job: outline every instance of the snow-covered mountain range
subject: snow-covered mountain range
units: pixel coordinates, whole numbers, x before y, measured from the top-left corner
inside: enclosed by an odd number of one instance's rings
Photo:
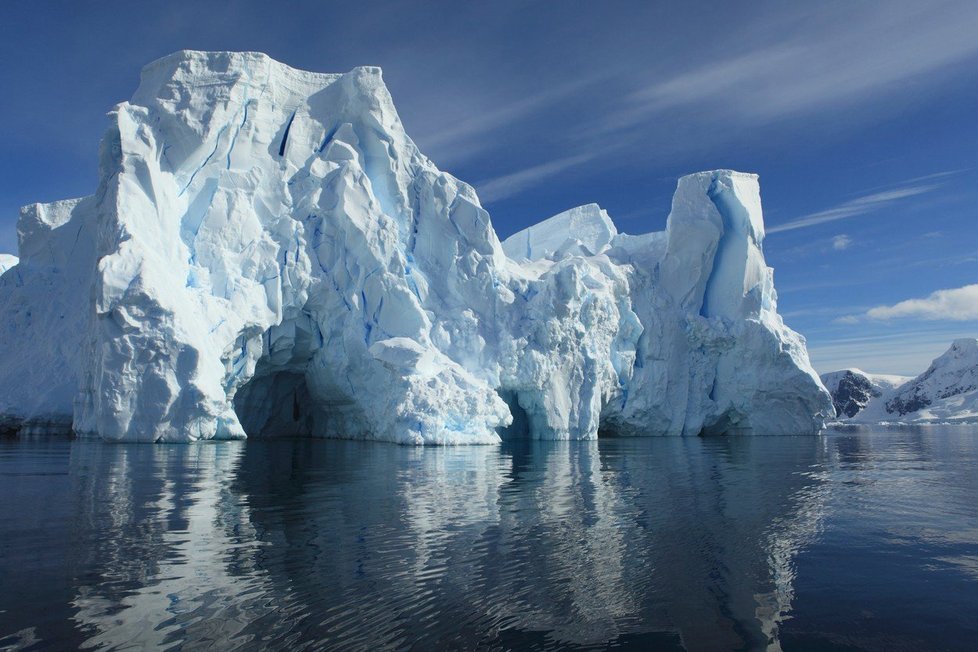
[[[890,376],[869,374],[857,369],[842,370],[822,375],[821,380],[831,393],[839,421],[851,423],[965,423],[978,422],[978,339],[965,338],[954,341],[949,349],[933,361],[929,368],[917,377]]]
[[[620,235],[608,215],[594,204],[573,209],[500,242],[472,187],[437,169],[406,135],[378,68],[357,68],[343,75],[297,71],[260,53],[181,52],[147,65],[133,99],[114,107],[101,147],[98,189],[90,197],[25,207],[18,225],[19,259],[0,258],[0,421],[7,427],[73,431],[114,440],[172,441],[284,434],[381,439],[405,443],[491,443],[513,434],[549,439],[594,438],[600,429],[636,435],[714,432],[815,433],[832,411],[830,399],[810,365],[803,339],[785,326],[777,312],[772,270],[763,262],[763,220],[756,176],[723,170],[680,178],[665,233]]]

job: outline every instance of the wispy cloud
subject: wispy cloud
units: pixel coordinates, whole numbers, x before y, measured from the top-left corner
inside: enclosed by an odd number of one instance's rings
[[[757,49],[728,60],[712,61],[703,66],[671,78],[654,82],[630,94],[626,99],[625,106],[604,120],[603,131],[628,128],[666,110],[705,103],[717,99],[721,96],[738,97],[744,86],[754,85],[756,79],[776,74],[779,69],[789,64],[791,56],[798,53],[798,49],[787,46],[778,46]]]
[[[701,62],[671,77],[648,80],[645,86],[627,96],[627,105],[606,123],[609,129],[625,128],[672,109],[702,113],[722,106],[725,118],[735,117],[737,122],[759,124],[865,101],[877,101],[900,90],[904,81],[919,80],[978,55],[978,39],[974,38],[974,25],[978,17],[978,5],[971,3],[942,6],[895,3],[848,5],[845,11],[807,13],[794,10],[794,19],[781,16],[769,18],[769,24],[737,32],[738,41],[713,60]]]
[[[945,351],[954,339],[975,335],[959,328],[937,328],[926,330],[915,329],[912,333],[902,330],[893,333],[873,332],[863,337],[831,339],[814,345],[809,339],[808,351],[814,367],[821,373],[854,367],[873,373],[915,375],[924,371],[933,359]]]
[[[865,310],[866,306],[855,305],[851,306],[833,306],[812,306],[783,312],[779,310],[779,314],[787,320],[805,317],[835,317],[841,313],[854,312]]]
[[[565,157],[493,178],[485,180],[475,185],[481,200],[487,202],[498,201],[514,195],[520,192],[524,189],[545,179],[560,173],[568,169],[584,163],[594,157],[588,154],[581,154],[576,156]]]
[[[858,318],[885,321],[908,318],[932,321],[959,321],[978,320],[978,283],[957,288],[938,290],[923,298],[910,299],[888,306],[884,305],[871,308]],[[846,323],[856,321],[857,317],[848,317]]]
[[[849,218],[873,212],[898,201],[933,191],[941,187],[941,183],[929,183],[931,184],[908,185],[884,191],[877,192],[855,198],[828,209],[805,215],[785,223],[771,226],[765,230],[769,234],[793,230]]]
[[[463,153],[470,156],[497,140],[493,138],[486,138],[488,133],[542,112],[565,99],[600,81],[604,75],[594,75],[555,86],[548,86],[538,92],[511,101],[487,100],[480,106],[473,109],[471,114],[453,124],[431,124],[417,136],[417,140],[423,144],[425,149],[436,151],[443,156],[457,158]]]
[[[892,189],[895,185],[902,186],[918,185],[924,182],[931,182],[951,177],[974,170],[974,167],[963,167],[954,169],[935,172],[907,179],[895,184],[893,183],[887,183],[866,188],[862,191],[866,194],[880,190]]]
[[[619,41],[630,25],[596,23],[591,37],[604,44],[577,69],[584,79],[554,76],[529,93],[519,99],[493,97],[493,76],[462,76],[438,85],[451,88],[413,117],[421,128],[413,131],[423,149],[444,165],[474,165],[479,155],[494,150],[513,157],[524,143],[542,140],[555,144],[561,158],[586,153],[608,166],[630,166],[653,157],[658,161],[708,154],[713,161],[720,144],[748,137],[756,147],[778,142],[779,133],[754,134],[753,127],[768,126],[793,135],[797,128],[825,127],[825,131],[853,129],[928,96],[966,63],[978,59],[978,43],[972,27],[978,19],[978,3],[963,1],[927,5],[896,0],[885,5],[865,3],[810,7],[769,7],[754,14],[738,12],[721,28],[711,20],[675,24],[675,47],[656,49]],[[553,180],[546,174],[507,195]],[[710,47],[689,46],[701,40],[711,43]],[[845,109],[845,119],[830,118]],[[674,34],[663,34],[664,43]]]
[[[819,290],[868,285],[874,282],[866,278],[853,279],[855,278],[834,278],[826,280],[820,280],[792,285],[793,284],[782,284],[778,285],[778,292],[779,296],[783,296],[789,293],[799,293],[814,290]]]

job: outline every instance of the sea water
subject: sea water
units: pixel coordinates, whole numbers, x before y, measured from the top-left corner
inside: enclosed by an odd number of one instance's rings
[[[818,437],[756,437],[603,439],[595,442],[508,442],[498,447],[416,448],[376,443],[297,439],[176,445],[116,444],[64,439],[0,439],[0,649],[131,648],[201,649],[605,649],[974,650],[978,644],[978,429],[963,426],[829,431]]]

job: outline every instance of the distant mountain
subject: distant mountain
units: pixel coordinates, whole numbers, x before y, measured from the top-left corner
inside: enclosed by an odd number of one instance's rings
[[[866,373],[858,369],[849,369],[823,374],[821,380],[832,396],[839,421],[853,423],[905,422],[910,423],[978,422],[978,339],[965,338],[954,341],[946,352],[934,360],[925,372],[914,378]]]
[[[891,393],[900,386],[908,382],[913,377],[905,376],[895,376],[872,374],[854,368],[822,374],[821,378],[822,382],[831,393],[838,418],[843,419],[853,418],[875,399],[879,398],[885,393]]]

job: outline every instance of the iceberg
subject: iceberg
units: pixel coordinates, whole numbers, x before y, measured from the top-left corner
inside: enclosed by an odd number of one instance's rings
[[[595,439],[600,431],[625,435],[692,435],[704,433],[816,433],[833,413],[831,399],[809,363],[804,339],[786,327],[777,312],[773,273],[762,257],[764,232],[757,176],[724,170],[680,178],[665,233],[619,234],[607,213],[592,203],[563,213],[500,242],[473,188],[435,167],[406,135],[378,68],[360,67],[342,75],[298,71],[259,53],[181,51],[146,66],[133,98],[114,107],[100,148],[98,189],[90,197],[25,207],[18,223],[19,259],[4,258],[0,287],[0,424],[10,429],[67,430],[115,441],[186,441],[286,435],[377,439],[412,444],[495,443],[510,435],[546,439]]]

